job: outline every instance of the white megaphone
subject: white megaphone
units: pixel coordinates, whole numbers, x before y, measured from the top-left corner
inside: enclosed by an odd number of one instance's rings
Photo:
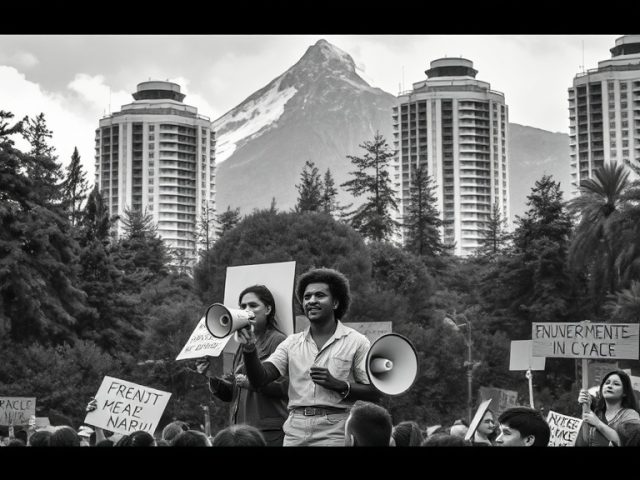
[[[416,380],[418,372],[418,357],[414,346],[406,337],[393,333],[380,336],[370,347],[366,360],[366,371],[372,385],[383,394],[392,395],[400,395],[409,389]]]
[[[238,330],[246,327],[251,324],[250,320],[254,318],[253,313],[245,310],[233,309],[227,307],[219,303],[214,303],[207,308],[205,315],[205,325],[211,335],[217,338],[224,338]]]

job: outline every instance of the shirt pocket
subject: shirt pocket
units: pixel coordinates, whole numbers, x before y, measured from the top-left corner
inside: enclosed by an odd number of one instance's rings
[[[351,359],[337,356],[333,356],[329,362],[329,370],[332,376],[340,380],[346,380],[349,376],[351,369],[352,363]]]

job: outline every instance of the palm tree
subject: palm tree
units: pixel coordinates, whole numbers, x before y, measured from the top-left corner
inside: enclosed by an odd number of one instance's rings
[[[621,323],[640,323],[640,281],[632,281],[629,288],[623,289],[615,294],[610,296],[605,308],[610,312],[613,318]]]
[[[580,187],[580,196],[569,202],[569,210],[579,218],[569,250],[569,262],[572,267],[587,270],[592,292],[595,297],[597,307],[605,292],[613,293],[617,288],[620,278],[619,272],[616,268],[616,260],[621,252],[624,222],[623,208],[625,203],[624,193],[629,185],[628,177],[629,173],[624,165],[608,163],[594,172],[594,177],[583,181]]]

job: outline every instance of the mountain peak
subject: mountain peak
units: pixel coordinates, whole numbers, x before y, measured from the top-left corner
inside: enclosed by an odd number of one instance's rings
[[[329,64],[333,67],[340,66],[346,67],[347,70],[355,72],[355,63],[350,55],[324,39],[320,39],[313,45],[309,47],[301,59],[301,62],[305,63],[310,62],[320,65],[325,65]]]

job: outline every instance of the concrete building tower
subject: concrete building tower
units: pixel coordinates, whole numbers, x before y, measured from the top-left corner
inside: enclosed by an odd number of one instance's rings
[[[115,112],[100,119],[96,135],[96,181],[112,215],[124,216],[125,209],[149,213],[153,216],[158,232],[174,255],[174,262],[193,265],[197,257],[197,223],[206,208],[215,209],[215,139],[209,118],[197,114],[197,108],[183,103],[185,95],[180,92],[180,85],[166,81],[148,81],[138,84],[133,103],[122,106],[120,112]],[[123,226],[119,220],[116,233],[122,234]]]
[[[436,187],[437,206],[444,224],[441,238],[445,244],[456,244],[453,253],[463,256],[470,255],[479,247],[494,205],[498,205],[502,218],[506,219],[505,226],[509,229],[509,169],[507,140],[508,110],[503,93],[491,90],[490,84],[475,78],[477,73],[471,61],[463,58],[441,58],[431,62],[429,69],[425,71],[427,79],[413,84],[413,90],[399,94],[398,106],[393,109],[394,147],[397,151],[392,177],[400,198],[400,220],[406,214],[409,200],[412,173],[418,165],[425,166]]]
[[[616,39],[614,48],[609,49],[612,55],[611,59],[598,62],[598,68],[579,73],[574,78],[572,87],[568,89],[569,97],[569,116],[570,154],[572,183],[574,195],[583,180],[592,177],[594,171],[607,162],[621,162],[628,166],[633,165],[640,168],[640,35],[626,35]],[[639,177],[629,168],[631,180]]]

